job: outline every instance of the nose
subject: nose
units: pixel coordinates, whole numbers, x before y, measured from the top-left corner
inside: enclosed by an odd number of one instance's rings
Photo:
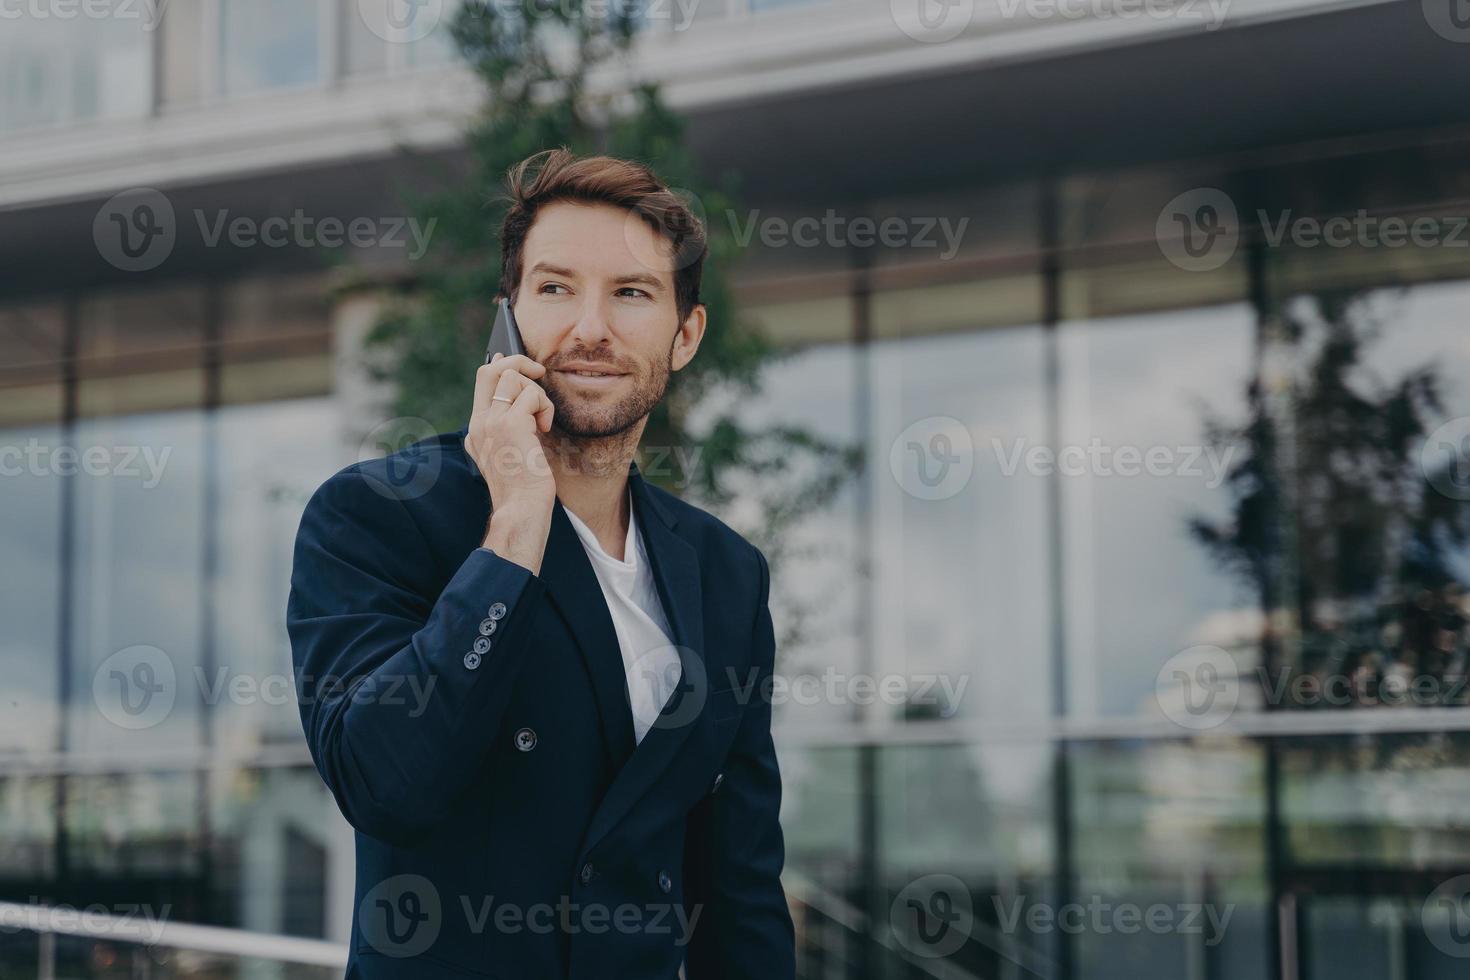
[[[578,317],[572,331],[572,336],[579,344],[588,348],[596,348],[610,337],[609,322],[610,311],[608,297],[589,292],[578,310]]]

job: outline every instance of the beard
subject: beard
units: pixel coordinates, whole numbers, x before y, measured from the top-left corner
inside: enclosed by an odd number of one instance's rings
[[[590,356],[588,352],[575,350],[546,363],[548,370],[540,382],[554,408],[553,427],[575,440],[603,440],[623,435],[645,418],[665,395],[672,369],[672,346],[667,355],[641,363],[615,361],[605,357]],[[579,360],[601,363],[628,373],[623,383],[627,391],[615,399],[579,394],[564,382],[555,365]]]

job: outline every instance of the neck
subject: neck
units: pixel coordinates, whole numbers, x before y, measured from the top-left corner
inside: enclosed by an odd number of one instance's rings
[[[629,465],[635,455],[647,418],[622,433],[605,437],[579,437],[570,435],[553,426],[551,432],[539,436],[556,483],[556,494],[566,508],[574,513],[595,532],[609,553],[619,557],[628,526],[627,492]]]

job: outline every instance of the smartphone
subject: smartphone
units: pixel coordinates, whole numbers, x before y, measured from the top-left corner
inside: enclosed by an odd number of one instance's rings
[[[489,363],[495,353],[499,352],[506,356],[525,353],[525,348],[508,297],[502,297],[499,301],[499,309],[492,328],[485,356],[485,363]]]

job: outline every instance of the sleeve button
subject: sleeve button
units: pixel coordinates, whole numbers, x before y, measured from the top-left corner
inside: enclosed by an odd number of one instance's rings
[[[533,750],[537,743],[537,736],[533,729],[527,728],[521,728],[515,733],[514,740],[516,748],[520,751],[525,752],[529,752]]]
[[[489,619],[496,620],[502,619],[506,614],[507,608],[504,603],[497,601],[490,606],[488,610]]]
[[[491,642],[488,638],[482,636],[475,640],[473,647],[475,653],[481,655],[485,654],[490,650]]]
[[[672,882],[670,877],[666,871],[660,871],[658,877],[658,885],[661,891],[666,894],[670,892],[672,888]]]
[[[478,629],[481,636],[492,636],[497,627],[497,623],[495,619],[486,618],[480,622]]]
[[[470,651],[464,656],[463,663],[466,669],[473,671],[478,668],[481,662],[481,655],[474,651]]]

